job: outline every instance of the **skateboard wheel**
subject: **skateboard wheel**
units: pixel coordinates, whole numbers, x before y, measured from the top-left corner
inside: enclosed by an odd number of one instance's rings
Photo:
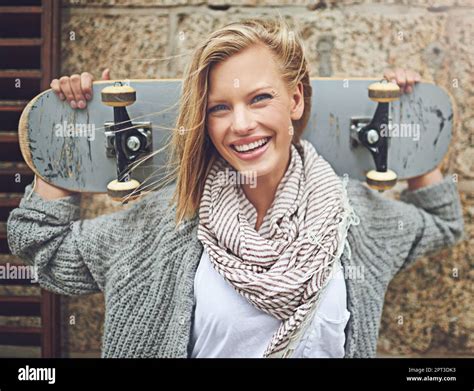
[[[140,183],[136,180],[132,179],[125,182],[120,182],[116,180],[111,181],[107,186],[107,192],[110,197],[115,201],[122,201],[123,198],[127,196],[140,186]],[[130,201],[140,196],[139,191],[132,196],[129,197]]]
[[[123,107],[128,106],[132,104],[136,101],[136,93],[135,89],[129,86],[125,85],[112,85],[104,88],[101,92],[101,98],[103,103],[108,106],[117,107]]]
[[[397,175],[393,170],[388,170],[385,172],[381,172],[374,170],[372,170],[366,173],[366,181],[369,186],[373,189],[381,191],[388,190],[394,186],[397,182]]]
[[[371,84],[368,88],[368,95],[371,100],[378,102],[390,102],[396,100],[400,97],[400,89],[398,85],[394,83],[388,82],[379,82]]]

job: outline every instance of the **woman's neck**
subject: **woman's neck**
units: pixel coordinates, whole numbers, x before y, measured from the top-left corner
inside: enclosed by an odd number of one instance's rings
[[[258,231],[262,223],[267,211],[272,205],[278,186],[288,168],[290,161],[290,154],[286,160],[286,164],[279,165],[275,170],[268,174],[263,176],[257,177],[257,186],[252,187],[248,184],[242,184],[243,191],[249,201],[257,210],[256,230]],[[285,163],[285,158],[281,160]]]

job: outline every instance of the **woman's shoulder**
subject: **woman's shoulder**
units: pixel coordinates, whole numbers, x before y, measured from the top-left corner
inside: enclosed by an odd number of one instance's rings
[[[397,199],[379,192],[368,187],[364,182],[354,179],[349,179],[346,187],[348,200],[360,222],[349,230],[349,237],[365,238],[370,237],[372,241],[380,240],[380,246],[386,246],[388,236],[394,240],[401,232],[399,228],[400,221],[403,221],[407,227],[413,223],[413,206],[405,203]],[[398,242],[393,245],[398,245]]]
[[[137,200],[133,201],[128,209],[127,208],[129,214],[134,214],[138,217],[144,218],[147,220],[157,217],[161,219],[166,218],[167,221],[173,216],[176,209],[176,205],[172,201],[174,193],[176,187],[175,182],[159,189],[151,191],[148,191],[140,196]]]
[[[366,214],[374,214],[378,215],[387,213],[395,215],[403,212],[403,207],[404,205],[401,201],[394,198],[390,198],[382,193],[370,188],[363,182],[357,179],[349,178],[346,189],[350,204],[357,210]]]
[[[371,198],[382,198],[377,191],[370,188],[363,182],[359,180],[353,178],[349,178],[347,182],[347,192],[349,197],[352,201],[360,203],[366,201]]]
[[[160,208],[167,207],[171,202],[176,186],[175,182],[171,183],[158,189],[147,191],[142,194],[133,204],[136,205],[142,205],[140,206],[148,205],[152,206],[156,208]]]

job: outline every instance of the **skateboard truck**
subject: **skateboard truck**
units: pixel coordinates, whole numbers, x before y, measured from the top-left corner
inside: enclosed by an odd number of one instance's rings
[[[105,105],[113,107],[114,113],[114,119],[113,124],[109,122],[105,124],[107,140],[107,156],[113,156],[115,151],[117,167],[117,179],[110,182],[107,186],[107,192],[111,198],[117,201],[121,201],[123,197],[127,196],[131,199],[136,199],[139,195],[139,191],[135,191],[141,184],[136,180],[130,178],[130,174],[127,172],[129,165],[135,161],[140,154],[146,151],[150,144],[150,140],[144,124],[132,124],[132,123],[125,107],[133,104],[136,100],[136,90],[129,86],[124,85],[120,82],[115,82],[114,85],[106,87],[102,90],[101,95],[102,101]]]
[[[353,145],[363,144],[371,153],[375,163],[375,170],[371,170],[366,173],[366,183],[372,188],[380,192],[391,188],[397,183],[397,174],[393,171],[387,168],[388,146],[389,137],[382,134],[382,130],[384,127],[388,128],[389,112],[389,102],[399,99],[400,93],[400,89],[397,84],[384,81],[371,84],[368,88],[368,94],[370,99],[379,103],[372,119],[352,118],[350,133]]]

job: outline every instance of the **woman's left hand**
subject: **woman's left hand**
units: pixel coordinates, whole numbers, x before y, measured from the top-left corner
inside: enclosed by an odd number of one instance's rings
[[[421,77],[419,73],[409,69],[397,68],[395,69],[386,69],[384,72],[384,78],[389,81],[396,83],[400,88],[402,93],[411,93],[415,84],[416,83],[421,81]]]

